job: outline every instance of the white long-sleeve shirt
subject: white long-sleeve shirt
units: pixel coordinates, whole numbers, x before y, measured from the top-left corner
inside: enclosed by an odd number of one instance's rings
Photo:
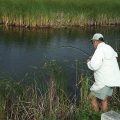
[[[95,91],[100,89],[104,87],[105,86],[116,87],[114,86],[119,87],[120,87],[120,72],[117,60],[118,55],[117,54],[112,47],[108,45],[103,42],[99,44],[98,45],[91,59],[87,64],[88,68],[92,70],[93,72],[94,70],[94,75],[95,81],[91,88],[89,89]]]

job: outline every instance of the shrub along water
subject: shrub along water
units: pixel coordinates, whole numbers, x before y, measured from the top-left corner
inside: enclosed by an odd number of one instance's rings
[[[100,1],[92,0],[44,0],[0,0],[0,23],[6,25],[29,27],[58,27],[73,26],[77,26],[96,25],[115,25],[120,23],[120,1],[118,0],[98,0]]]

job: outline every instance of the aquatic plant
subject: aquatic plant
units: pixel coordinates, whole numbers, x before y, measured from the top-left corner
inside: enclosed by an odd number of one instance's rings
[[[90,74],[79,73],[79,61],[75,60],[76,79],[74,88],[76,88],[74,93],[71,98],[68,93],[66,89],[64,89],[68,87],[66,83],[64,84],[65,79],[63,79],[61,66],[54,61],[48,61],[43,67],[44,75],[46,75],[50,77],[46,77],[47,81],[48,82],[42,82],[39,76],[38,78],[36,72],[39,70],[35,67],[32,67],[35,69],[32,72],[33,76],[28,73],[27,73],[23,80],[19,81],[13,80],[12,78],[8,77],[0,77],[0,113],[3,118],[8,120],[12,119],[13,120],[40,120],[38,119],[45,120],[67,120],[65,119],[74,120],[88,120],[90,119],[95,120],[100,118],[101,111],[97,113],[92,110],[90,105],[88,96],[91,83],[92,82],[93,82],[92,78]],[[120,95],[115,93],[119,93],[119,89],[115,89],[115,90],[114,94],[112,98],[114,101],[114,103],[108,106],[113,109],[119,111],[118,105],[120,105]],[[31,77],[32,82],[25,84]],[[117,104],[117,106],[114,105]]]
[[[119,16],[120,10],[120,1],[118,0],[102,0],[98,1],[94,0],[83,0],[85,1],[79,0],[75,0],[77,1],[71,0],[50,0],[52,1],[46,0],[24,0],[26,1],[20,0],[15,0],[17,1],[11,0],[0,0],[0,23],[3,24],[7,26],[11,25],[13,26],[32,27],[57,27],[78,26],[97,25],[113,25],[120,24],[120,14]]]

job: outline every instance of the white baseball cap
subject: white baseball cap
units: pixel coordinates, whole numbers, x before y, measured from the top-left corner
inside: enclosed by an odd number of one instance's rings
[[[92,36],[94,37],[90,40],[99,40],[100,38],[104,38],[102,34],[100,33],[96,33]]]

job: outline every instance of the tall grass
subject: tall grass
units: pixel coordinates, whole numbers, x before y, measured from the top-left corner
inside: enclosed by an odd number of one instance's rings
[[[72,26],[76,26],[95,25],[106,25],[119,24],[120,22],[120,1],[118,0],[98,0],[100,1],[92,0],[66,0],[0,0],[0,22],[1,24],[17,26],[30,27],[53,27]]]
[[[87,79],[82,79],[85,77],[81,77],[79,83],[84,86],[81,89],[80,87],[81,95],[84,97],[78,101],[78,105],[71,100],[68,96],[63,89],[58,89],[56,84],[55,79],[50,78],[48,83],[46,92],[41,94],[40,88],[37,87],[37,81],[33,81],[35,82],[34,85],[30,85],[25,87],[24,88],[20,82],[19,83],[14,81],[6,80],[0,81],[0,90],[2,94],[0,94],[1,98],[3,98],[4,103],[1,103],[2,107],[2,114],[6,120],[11,120],[9,119],[16,120],[40,120],[38,119],[45,120],[65,120],[67,119],[72,120],[76,119],[77,120],[85,118],[89,119],[90,113],[89,101],[87,97],[88,90],[88,86],[87,83],[89,82],[84,81]],[[2,90],[3,88],[3,92]]]
[[[40,85],[38,77],[36,76],[34,71],[33,74],[34,78],[32,78],[34,83],[25,85],[23,84],[26,78],[26,77],[21,81],[16,81],[12,79],[3,77],[0,78],[0,114],[2,118],[2,119],[11,120],[68,120],[99,120],[101,112],[95,113],[91,108],[88,97],[91,80],[91,77],[87,74],[79,74],[78,69],[78,61],[76,61],[76,83],[74,87],[76,87],[79,92],[77,92],[77,95],[73,95],[73,98],[70,98],[68,94],[66,94],[66,91],[65,86],[67,89],[67,87],[66,83],[64,86],[64,80],[62,76],[62,68],[57,64],[53,61],[45,64],[44,66],[45,70],[47,67],[48,71],[47,76],[49,73],[50,77],[46,78],[47,79],[47,83],[42,83],[42,85]],[[110,106],[113,110],[119,110],[118,105],[120,105],[120,95],[115,93],[119,93],[119,91],[115,90],[112,100],[114,100]],[[58,82],[59,79],[62,82]],[[75,99],[74,101],[72,100]]]

